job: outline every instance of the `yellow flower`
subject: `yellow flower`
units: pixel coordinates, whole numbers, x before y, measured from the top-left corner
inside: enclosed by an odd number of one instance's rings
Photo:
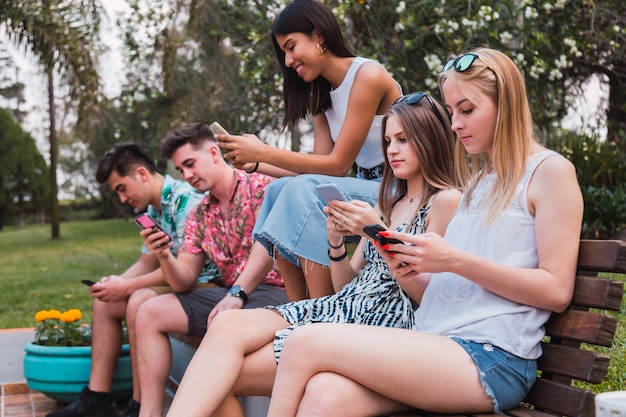
[[[62,313],[58,310],[41,310],[35,314],[35,319],[37,323],[35,338],[35,344],[54,346],[76,346],[89,345],[91,339],[90,330],[90,326],[82,326],[79,322],[82,317],[80,309],[68,309]]]
[[[48,311],[48,319],[60,319],[61,315],[61,312],[58,310],[52,309]]]
[[[46,310],[39,310],[35,315],[35,321],[39,323],[47,319],[48,317],[48,311]]]

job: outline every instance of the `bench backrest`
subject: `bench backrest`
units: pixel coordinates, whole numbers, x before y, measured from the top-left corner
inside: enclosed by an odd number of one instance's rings
[[[606,377],[610,359],[608,355],[594,352],[580,344],[611,347],[618,320],[602,312],[602,310],[620,311],[624,287],[623,282],[615,279],[598,277],[599,273],[626,273],[626,243],[618,240],[581,240],[578,264],[578,270],[572,303],[564,313],[553,314],[546,326],[546,339],[542,347],[544,352],[537,364],[541,374],[525,401],[535,409],[552,414],[575,417],[595,417],[594,394],[586,390],[572,386],[572,382],[576,380],[596,384],[601,382]],[[506,414],[515,415],[514,411]]]

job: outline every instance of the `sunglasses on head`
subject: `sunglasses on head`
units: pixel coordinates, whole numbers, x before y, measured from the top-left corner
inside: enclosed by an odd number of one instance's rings
[[[423,92],[413,92],[415,93],[410,93],[403,96],[397,99],[393,104],[396,104],[401,102],[405,102],[409,105],[415,105],[420,102],[424,98],[426,98],[430,105],[434,113],[441,123],[445,131],[446,129],[446,125],[441,114],[435,105],[435,104],[429,95]]]
[[[464,72],[468,70],[479,56],[475,54],[471,53],[467,53],[458,57],[449,59],[444,66],[442,72],[445,72],[454,67],[457,72]]]

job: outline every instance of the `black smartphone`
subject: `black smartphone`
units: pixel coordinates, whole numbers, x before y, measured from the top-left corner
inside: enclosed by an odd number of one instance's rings
[[[134,219],[135,222],[140,228],[145,229],[149,228],[156,232],[157,231],[161,231],[166,234],[171,241],[171,238],[163,229],[159,224],[146,213],[139,214]]]
[[[95,282],[91,280],[87,279],[84,279],[80,281],[87,286],[91,286],[95,284]]]
[[[364,227],[363,230],[366,234],[372,238],[377,241],[382,245],[391,244],[404,244],[404,242],[398,239],[385,237],[380,235],[379,232],[383,231],[387,231],[387,229],[379,224],[372,224]]]
[[[332,183],[326,184],[320,184],[315,187],[317,192],[325,203],[328,204],[328,202],[333,200],[348,201],[346,197],[336,184]]]

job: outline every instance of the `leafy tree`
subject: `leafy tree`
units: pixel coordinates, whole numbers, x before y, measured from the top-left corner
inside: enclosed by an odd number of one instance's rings
[[[25,216],[29,213],[37,214],[48,210],[48,187],[46,186],[48,178],[48,168],[43,157],[39,152],[32,136],[26,133],[7,110],[0,109],[0,190],[0,230],[4,224],[11,223],[24,224]]]
[[[542,130],[548,130],[565,115],[573,95],[579,94],[581,84],[593,74],[603,75],[610,85],[608,121],[611,138],[626,124],[626,75],[623,70],[626,53],[623,46],[626,36],[626,1],[612,0],[597,3],[590,0],[563,0],[551,1],[521,0],[476,1],[456,0],[388,1],[384,2],[344,0],[324,1],[338,17],[348,40],[357,54],[373,57],[385,65],[399,81],[405,91],[425,90],[437,95],[436,76],[448,56],[479,45],[489,46],[505,51],[516,61],[525,74],[534,114]],[[141,15],[140,0],[133,0],[134,8],[126,39],[134,63],[146,63],[150,71],[141,66],[141,72],[158,81],[149,85],[159,90],[174,112],[171,119],[189,120],[204,109],[224,108],[224,124],[236,130],[252,127],[259,133],[267,129],[275,132],[282,115],[280,90],[281,78],[269,37],[271,22],[286,1],[236,0],[194,0],[189,3],[170,0],[153,0],[151,9]],[[136,28],[149,23],[153,25],[143,49],[148,52],[142,56]],[[194,87],[209,100],[198,100],[198,95],[187,95]],[[243,81],[238,84],[231,78],[234,73]],[[223,79],[214,80],[216,70]],[[201,83],[202,78],[212,82]]]
[[[60,227],[57,178],[58,148],[56,126],[56,77],[60,76],[61,83],[67,89],[68,95],[77,101],[78,124],[89,130],[89,115],[94,113],[95,105],[101,97],[100,81],[95,54],[98,50],[98,35],[101,10],[101,4],[96,0],[0,0],[0,21],[13,41],[36,56],[47,78],[50,157],[50,185],[51,207],[52,239],[60,238]]]

